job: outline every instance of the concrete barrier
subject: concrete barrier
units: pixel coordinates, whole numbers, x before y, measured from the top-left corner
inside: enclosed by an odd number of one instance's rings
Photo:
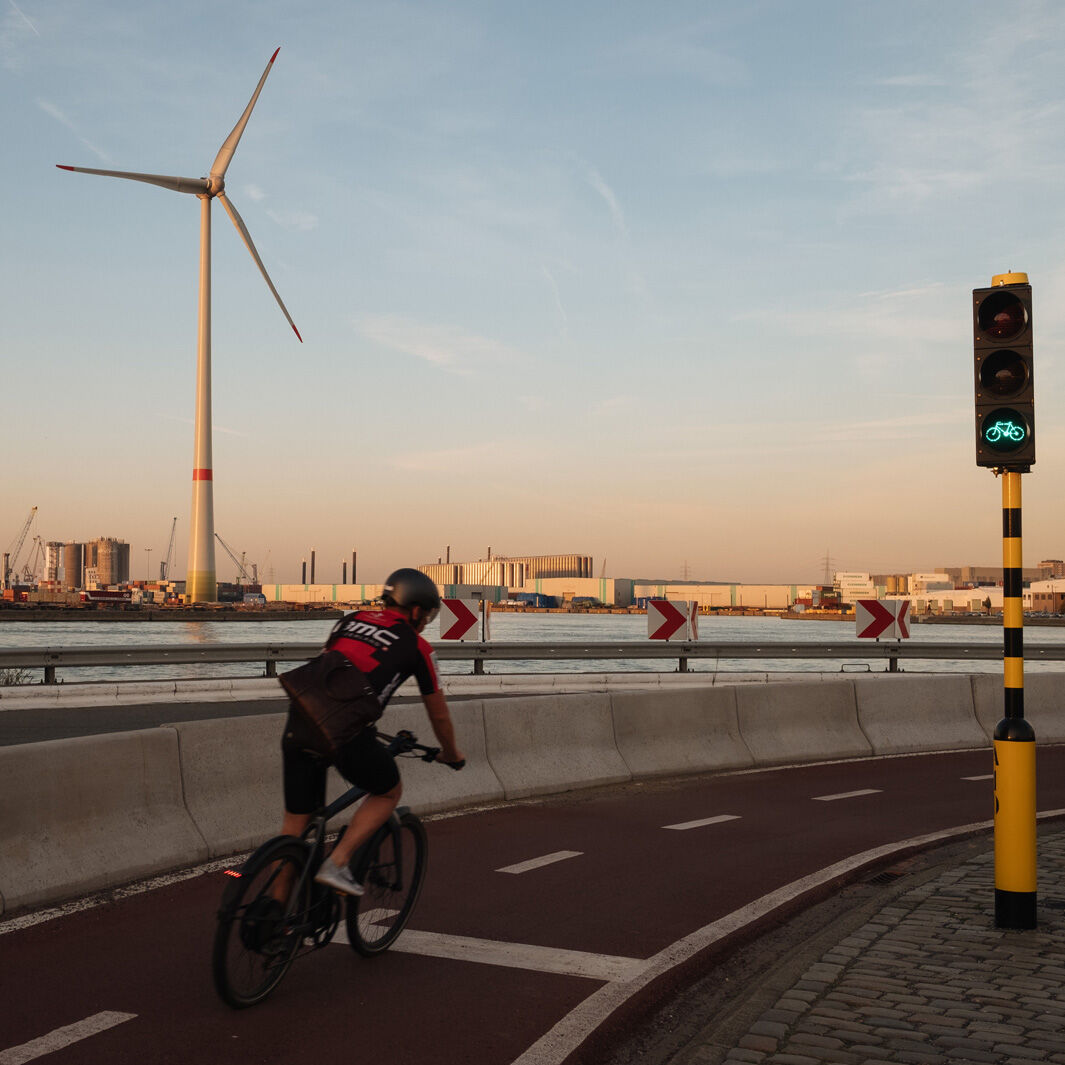
[[[1065,743],[1065,673],[1027,673],[1024,679],[1024,710],[1026,719],[1032,724],[1037,744],[1046,742]],[[1004,716],[1004,683],[1002,675],[973,675],[971,679],[975,714],[988,741],[993,740],[994,730]]]
[[[403,763],[404,802],[423,813],[661,775],[985,745],[1002,713],[1001,678],[958,674],[828,678],[781,684],[743,683],[651,690],[493,697],[451,704],[457,735],[469,761],[462,773],[412,760]],[[282,809],[280,744],[283,716],[277,714],[190,722],[150,730],[0,748],[0,901],[9,910],[53,902],[250,848],[279,829]],[[1032,674],[1026,682],[1026,710],[1040,742],[1065,742],[1065,674]],[[388,733],[406,727],[431,744],[432,733],[420,703],[390,706],[380,725]],[[332,773],[327,793],[333,799],[347,786]]]
[[[99,890],[170,869],[184,868],[207,859],[207,848],[183,804],[178,766],[177,735],[172,729],[157,729],[0,748],[0,888],[5,912]]]
[[[883,674],[870,678],[855,678],[854,683],[859,722],[877,755],[972,748],[986,746],[986,736],[975,715],[970,677],[962,674],[929,676]]]
[[[756,765],[771,765],[836,758],[857,757],[872,755],[872,747],[859,726],[852,681],[839,680],[814,685],[801,683],[764,686],[745,685],[735,688],[740,733]]]
[[[211,857],[220,857],[252,848],[280,830],[283,811],[281,740],[285,714],[205,720],[165,726],[177,732],[185,800],[188,811],[207,844]],[[452,717],[460,744],[468,758],[468,766],[458,773],[442,765],[430,765],[415,759],[401,759],[400,765],[404,786],[403,803],[424,814],[503,799],[504,791],[487,760],[482,708],[480,700],[452,705]],[[409,728],[424,744],[436,744],[428,719],[422,706],[404,705],[389,707],[378,726],[390,734]],[[351,786],[334,770],[329,771],[327,798],[331,802]],[[334,819],[334,826],[348,822],[350,809]]]
[[[283,811],[281,760],[280,746],[285,714],[275,714],[203,720],[163,726],[177,735],[181,777],[187,809],[208,847],[210,858],[219,857],[252,848],[280,830]]]
[[[616,745],[633,778],[747,767],[753,765],[753,758],[740,734],[735,689],[726,686],[697,689],[615,693],[610,696]]]
[[[504,789],[488,761],[483,709],[480,699],[451,704],[450,709],[458,744],[466,756],[467,764],[463,770],[457,772],[442,764],[429,764],[415,758],[403,758],[398,761],[403,781],[403,795],[401,802],[421,815],[478,804],[503,801]],[[409,729],[426,745],[435,746],[436,741],[424,708],[419,704],[390,705],[378,725],[381,731],[392,734],[401,729]]]
[[[627,781],[631,776],[615,745],[609,695],[586,693],[562,696],[552,695],[486,700],[483,705],[488,760],[509,799]]]

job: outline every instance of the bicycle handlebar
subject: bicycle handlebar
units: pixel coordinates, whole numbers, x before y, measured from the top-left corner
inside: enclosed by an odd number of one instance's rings
[[[441,748],[428,746],[418,742],[416,737],[408,730],[401,730],[394,736],[379,732],[378,736],[387,743],[387,750],[396,755],[411,754],[415,751],[422,752],[416,756],[426,762],[437,762]],[[462,769],[465,765],[465,759],[454,762],[443,761],[440,763],[456,771]]]

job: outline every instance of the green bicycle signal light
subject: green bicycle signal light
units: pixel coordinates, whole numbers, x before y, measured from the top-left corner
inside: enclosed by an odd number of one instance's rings
[[[974,358],[976,458],[977,466],[1015,472],[1028,472],[1035,460],[1033,354],[1032,331],[1032,291],[1025,274],[1007,274],[994,278],[992,287],[973,291]]]

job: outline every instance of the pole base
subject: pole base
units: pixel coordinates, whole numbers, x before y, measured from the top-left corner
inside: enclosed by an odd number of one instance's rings
[[[995,927],[1002,929],[1030,930],[1037,928],[1036,908],[1037,896],[1036,892],[1014,892],[995,889]]]

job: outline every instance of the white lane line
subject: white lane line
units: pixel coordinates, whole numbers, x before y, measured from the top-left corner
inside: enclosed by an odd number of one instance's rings
[[[960,778],[964,781],[979,782],[993,780],[994,778],[994,774],[987,774],[985,775],[971,776]]]
[[[703,819],[663,826],[664,829],[670,830],[683,831],[740,819],[739,815],[719,815]]]
[[[821,801],[826,802],[853,798],[882,793],[882,789],[865,789],[842,793],[813,797],[813,801]]]
[[[567,851],[560,851],[495,870],[496,872],[512,874],[520,874],[533,870],[564,860],[581,856],[583,852]]]
[[[646,961],[641,971],[631,981],[607,983],[579,1004],[513,1061],[510,1065],[559,1065],[621,1006],[653,981],[680,964],[775,910],[866,866],[912,848],[921,848],[950,839],[991,828],[992,821],[947,830],[865,851],[789,884],[756,900],[676,941]]]
[[[21,1065],[62,1049],[75,1043],[135,1018],[138,1015],[113,1011],[104,1011],[72,1024],[57,1029],[27,1043],[0,1051],[0,1065]]]
[[[629,980],[638,975],[647,964],[645,960],[532,945],[481,939],[405,929],[390,950],[430,957],[494,965],[555,974],[570,975],[608,982]],[[334,939],[335,944],[347,942],[346,930],[339,928]]]

